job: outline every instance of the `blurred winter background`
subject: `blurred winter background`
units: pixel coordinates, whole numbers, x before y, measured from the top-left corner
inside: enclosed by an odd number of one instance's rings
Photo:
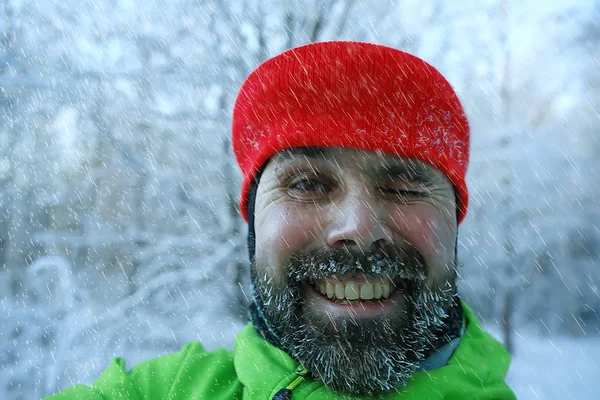
[[[464,103],[472,126],[472,159],[469,175],[471,198],[469,214],[460,231],[462,292],[487,326],[514,353],[509,382],[520,399],[600,399],[600,95],[600,0],[522,1],[417,1],[312,0],[301,2],[245,0],[103,0],[1,0],[0,13],[0,399],[37,399],[78,382],[90,384],[115,356],[124,356],[130,366],[145,359],[176,350],[191,340],[201,340],[208,349],[232,345],[233,337],[243,324],[248,291],[245,228],[236,209],[240,177],[230,151],[229,131],[232,103],[243,78],[263,60],[293,46],[323,40],[346,39],[376,42],[412,52],[436,66],[454,85]]]

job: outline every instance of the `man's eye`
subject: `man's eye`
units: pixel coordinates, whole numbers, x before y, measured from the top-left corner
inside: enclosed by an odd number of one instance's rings
[[[301,179],[294,182],[289,186],[291,190],[307,194],[319,194],[327,192],[327,187],[321,182],[315,179],[305,178],[306,179]]]
[[[418,191],[401,188],[381,188],[380,191],[385,194],[391,195],[403,198],[413,198],[422,196],[422,193]]]

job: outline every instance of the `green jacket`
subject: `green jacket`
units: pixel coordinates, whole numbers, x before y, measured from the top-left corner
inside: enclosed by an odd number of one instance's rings
[[[128,372],[123,359],[116,358],[95,383],[90,386],[77,385],[48,398],[49,400],[82,399],[94,400],[107,399],[205,399],[216,400],[235,399],[270,400],[281,389],[299,380],[296,372],[300,369],[298,363],[284,352],[273,346],[259,336],[252,325],[248,325],[236,336],[235,351],[220,349],[209,353],[197,342],[186,345],[180,352],[143,362]],[[407,386],[387,395],[377,398],[393,400],[442,399],[450,400],[515,399],[515,395],[504,381],[511,360],[505,349],[481,328],[469,307],[463,303],[467,326],[464,335],[449,361],[444,367],[415,373]],[[365,397],[352,397],[332,392],[319,381],[305,378],[292,391],[292,400],[347,399],[360,399]]]

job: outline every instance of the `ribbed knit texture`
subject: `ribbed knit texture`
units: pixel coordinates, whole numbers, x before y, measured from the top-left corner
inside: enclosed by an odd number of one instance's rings
[[[233,112],[233,145],[236,158],[243,174],[240,208],[246,222],[248,193],[255,174],[271,156],[286,148],[309,146],[337,146],[383,152],[426,161],[441,170],[455,184],[459,201],[459,223],[467,212],[468,195],[465,179],[469,156],[469,127],[462,106],[451,86],[435,68],[418,58],[398,50],[383,46],[356,42],[324,42],[307,45],[287,51],[261,64],[244,82],[238,95]]]

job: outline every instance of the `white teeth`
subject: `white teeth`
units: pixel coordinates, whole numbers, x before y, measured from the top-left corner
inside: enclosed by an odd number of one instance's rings
[[[375,284],[374,287],[373,293],[373,297],[376,299],[380,299],[382,296],[382,286],[378,284]]]
[[[373,286],[372,284],[367,282],[368,283],[363,283],[360,288],[360,298],[363,299],[368,300],[373,299],[374,296],[373,291]]]
[[[333,298],[335,294],[335,287],[331,283],[327,282],[325,291],[322,291],[322,293],[327,295],[328,298]]]
[[[389,297],[390,293],[390,284],[386,282],[382,286],[382,293],[383,297],[387,299]]]
[[[345,295],[346,299],[351,300],[356,300],[360,298],[360,291],[359,287],[356,283],[352,282],[346,284],[345,291]]]
[[[342,283],[336,283],[335,288],[335,295],[337,299],[343,299],[345,296],[345,291],[344,284]]]
[[[323,280],[316,283],[315,285],[321,293],[329,299],[348,300],[356,300],[360,299],[365,300],[371,300],[384,298],[387,299],[393,290],[392,287],[393,283],[389,281],[373,283],[369,282],[364,282],[360,283],[352,281],[346,282],[334,281],[336,282],[330,282],[326,280]]]

